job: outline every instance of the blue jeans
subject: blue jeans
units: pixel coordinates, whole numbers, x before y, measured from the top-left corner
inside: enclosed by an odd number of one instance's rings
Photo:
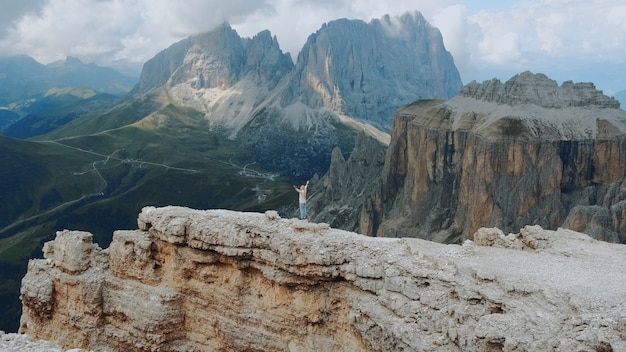
[[[301,219],[305,219],[307,215],[306,208],[306,203],[299,203],[300,213],[300,217]]]

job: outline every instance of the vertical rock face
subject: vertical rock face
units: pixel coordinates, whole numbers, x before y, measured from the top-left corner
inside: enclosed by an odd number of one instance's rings
[[[456,95],[462,86],[461,80],[450,53],[445,48],[439,31],[428,23],[419,12],[395,18],[388,16],[366,23],[362,21],[342,19],[330,22],[309,37],[297,60],[294,80],[290,82],[292,101],[300,101],[313,108],[324,108],[365,121],[384,131],[389,131],[392,124],[393,114],[397,108],[417,99],[450,98]]]
[[[552,230],[561,226],[583,232],[605,241],[626,243],[624,208],[626,197],[626,113],[613,98],[604,95],[591,84],[565,82],[560,86],[543,75],[526,72],[515,76],[503,84],[497,80],[468,84],[457,97],[446,101],[437,100],[419,101],[397,111],[391,141],[382,172],[380,192],[382,199],[382,215],[375,235],[393,237],[410,235],[442,242],[461,241],[482,226],[496,226],[508,232],[532,223]],[[371,216],[367,221],[376,222]]]
[[[30,334],[47,340],[62,341],[69,346],[95,346],[102,336],[93,333],[91,327],[102,323],[104,315],[103,305],[107,299],[104,294],[106,283],[102,271],[108,269],[108,259],[105,253],[96,245],[91,242],[93,237],[90,233],[77,231],[63,231],[58,233],[56,241],[46,243],[43,250],[46,260],[30,260],[28,268],[28,273],[21,286],[21,298],[25,312],[29,312],[28,322],[22,322],[23,326],[28,326]],[[63,329],[57,329],[46,324],[55,321],[66,327]],[[59,286],[61,280],[68,286]],[[56,268],[53,273],[49,268]]]
[[[221,210],[204,211],[178,207],[146,208],[138,217],[139,230],[115,231],[110,247],[104,251],[91,242],[91,233],[64,230],[44,246],[44,259],[31,260],[21,290],[23,309],[20,331],[34,338],[52,341],[63,347],[99,351],[484,351],[492,350],[531,351],[624,350],[626,277],[624,270],[626,247],[597,241],[569,230],[546,231],[537,226],[524,227],[519,234],[506,236],[498,229],[480,228],[473,241],[466,241],[462,246],[441,244],[417,239],[373,238],[295,219],[281,219],[276,212],[243,213]]]

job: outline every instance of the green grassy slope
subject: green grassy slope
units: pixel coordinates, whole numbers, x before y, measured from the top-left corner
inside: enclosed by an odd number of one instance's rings
[[[16,331],[20,312],[19,297],[19,281],[24,274],[28,258],[40,257],[43,243],[54,238],[56,231],[70,229],[89,231],[94,234],[94,241],[107,248],[114,230],[136,228],[136,217],[144,206],[182,205],[200,209],[221,208],[245,211],[262,211],[275,208],[288,217],[295,208],[296,198],[290,185],[276,175],[272,175],[253,162],[253,150],[243,150],[237,142],[228,139],[225,131],[211,128],[201,114],[193,110],[160,103],[150,97],[110,111],[105,115],[84,117],[36,140],[22,141],[0,137],[0,230],[0,330]]]
[[[4,129],[3,133],[7,136],[14,138],[24,139],[29,138],[47,133],[80,117],[113,105],[119,98],[113,95],[97,93],[89,90],[75,88],[71,89],[62,89],[50,90],[50,94],[40,97],[32,103],[26,105],[18,110],[24,116]]]

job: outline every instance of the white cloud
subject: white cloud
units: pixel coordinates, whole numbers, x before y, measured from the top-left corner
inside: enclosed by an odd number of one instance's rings
[[[621,1],[603,0],[569,1],[559,0],[544,0],[540,1],[523,1],[505,11],[492,12],[484,11],[470,17],[471,21],[480,27],[483,35],[483,40],[479,45],[484,62],[507,65],[515,64],[520,57],[525,57],[529,62],[538,57],[564,58],[569,56],[586,57],[592,60],[611,60],[624,61],[623,49],[626,45],[626,7]]]
[[[480,40],[473,44],[472,51],[476,53],[476,60],[482,65],[519,65],[522,58],[522,41],[520,36],[527,32],[525,18],[519,17],[519,13],[513,13],[501,11],[497,12],[490,12],[482,11],[468,19],[471,23],[480,29]]]
[[[442,34],[445,47],[453,56],[456,65],[460,71],[470,66],[471,54],[468,43],[470,37],[469,32],[471,25],[467,20],[467,9],[461,5],[453,5],[435,11],[430,21],[432,25],[438,28]]]
[[[470,54],[468,64],[459,68],[465,68],[465,77],[489,79],[489,73],[506,73],[512,75],[523,70],[546,73],[554,79],[560,80],[580,78],[597,83],[609,91],[623,89],[626,85],[625,69],[608,76],[603,70],[614,69],[615,65],[607,65],[607,63],[626,65],[626,58],[623,54],[626,43],[626,7],[621,0],[549,0],[529,1],[519,1],[512,6],[495,11],[485,10],[469,15],[467,20],[470,25],[466,33],[467,50]],[[509,76],[499,78],[508,80]]]
[[[72,55],[86,62],[110,65],[116,60],[141,64],[172,44],[190,35],[211,30],[224,21],[229,22],[240,35],[250,37],[267,28],[275,35],[284,51],[291,53],[294,59],[308,37],[324,23],[339,18],[358,18],[369,21],[387,14],[397,16],[409,11],[420,11],[428,21],[440,29],[447,49],[451,52],[464,79],[489,79],[502,72],[514,74],[524,70],[543,72],[551,76],[562,74],[585,77],[602,77],[618,90],[626,87],[626,80],[621,72],[600,72],[604,66],[626,65],[623,53],[626,43],[626,4],[621,0],[496,0],[474,2],[459,0],[289,0],[189,0],[181,1],[159,0],[0,0],[0,54],[28,54],[45,63]],[[580,69],[590,73],[578,75]]]
[[[190,35],[210,30],[226,20],[244,17],[269,6],[266,2],[254,0],[232,0],[228,2],[199,0],[188,0],[181,2],[161,0],[59,0],[50,1],[37,12],[28,13],[15,22],[6,32],[4,39],[0,43],[0,48],[4,53],[13,54],[26,53],[45,63],[63,58],[68,55],[77,56],[85,60],[92,59],[101,62],[112,59],[144,62],[158,52],[177,41]]]
[[[277,37],[283,51],[290,52],[294,60],[299,51],[305,43],[308,36],[320,28],[322,24],[338,18],[361,19],[367,22],[387,14],[394,16],[398,16],[408,12],[419,11],[425,15],[439,9],[442,5],[451,4],[459,1],[445,0],[406,0],[402,1],[358,0],[301,0],[297,1],[291,0],[271,0],[273,11],[257,12],[238,21],[229,21],[241,36],[252,36],[264,29],[268,29]]]

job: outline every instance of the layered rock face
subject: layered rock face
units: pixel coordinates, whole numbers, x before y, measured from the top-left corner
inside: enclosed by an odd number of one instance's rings
[[[473,82],[464,87],[458,96],[447,101],[436,100],[420,101],[398,110],[379,186],[371,192],[373,198],[381,198],[381,210],[369,212],[366,221],[377,223],[373,228],[379,230],[364,234],[391,237],[410,235],[442,242],[463,241],[481,226],[494,226],[511,232],[528,224],[536,224],[548,229],[563,227],[582,232],[606,241],[626,243],[626,113],[615,99],[604,95],[591,84],[566,82],[560,86],[544,75],[524,72],[504,83],[494,80],[480,84]]]
[[[44,246],[44,259],[31,260],[22,284],[21,298],[24,306],[20,331],[34,338],[53,341],[63,347],[102,351],[451,351],[523,350],[527,351],[626,350],[626,292],[626,247],[593,240],[585,235],[566,230],[546,231],[537,226],[524,228],[519,234],[506,236],[498,229],[480,229],[473,240],[460,245],[445,245],[417,239],[372,238],[305,221],[279,218],[276,212],[243,213],[221,210],[202,211],[179,207],[145,208],[138,218],[139,230],[116,231],[109,249],[103,250],[91,242],[91,233],[64,230]]]

